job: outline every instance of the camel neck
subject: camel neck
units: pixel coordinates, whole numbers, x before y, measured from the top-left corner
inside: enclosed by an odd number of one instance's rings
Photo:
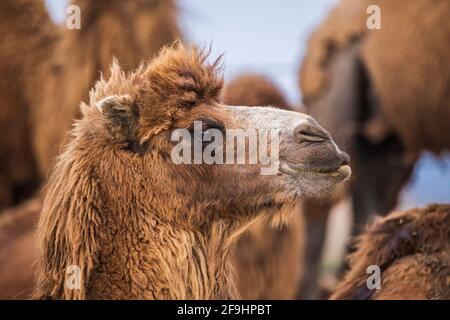
[[[223,221],[218,221],[209,226],[206,230],[198,231],[188,230],[184,228],[171,227],[167,229],[167,235],[170,235],[171,246],[160,247],[161,251],[161,257],[164,257],[162,263],[167,264],[172,271],[179,275],[173,278],[173,273],[169,274],[167,281],[175,281],[179,283],[170,284],[169,288],[177,287],[181,289],[177,292],[171,292],[171,298],[182,299],[229,299],[238,298],[238,294],[236,288],[232,255],[233,241],[232,227],[229,222]]]
[[[95,271],[89,286],[90,298],[105,298],[105,281],[109,282],[112,287],[119,283],[123,285],[119,293],[111,291],[108,295],[111,299],[123,298],[130,299],[233,299],[238,298],[233,269],[233,260],[231,255],[233,242],[230,223],[219,221],[211,224],[208,230],[196,231],[177,226],[172,223],[153,221],[142,221],[138,224],[147,230],[125,230],[126,225],[114,235],[114,248],[111,247],[111,235],[104,239],[104,243],[100,244],[99,248],[111,248],[101,252],[99,259],[101,266]]]

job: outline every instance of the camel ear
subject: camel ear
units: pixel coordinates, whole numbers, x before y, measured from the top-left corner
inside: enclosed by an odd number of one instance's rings
[[[96,106],[103,116],[105,124],[108,129],[114,138],[120,141],[135,140],[138,125],[139,115],[138,109],[133,100],[129,95],[112,95],[104,98],[95,104]]]

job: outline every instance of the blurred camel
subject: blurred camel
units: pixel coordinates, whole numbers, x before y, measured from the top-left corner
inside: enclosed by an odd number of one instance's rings
[[[413,209],[402,212],[393,212],[386,217],[376,219],[361,236],[357,237],[356,250],[349,258],[350,270],[346,275],[344,279],[337,287],[331,298],[336,299],[379,299],[384,300],[389,299],[416,300],[427,299],[450,300],[450,205],[446,204],[439,205],[435,204],[421,209]],[[370,266],[378,266],[381,272],[379,288],[369,288],[367,282],[370,275],[367,271]]]
[[[396,205],[399,192],[410,176],[416,160],[424,149],[438,154],[450,147],[450,106],[450,25],[447,20],[450,13],[450,2],[446,0],[393,1],[387,0],[344,0],[339,3],[324,22],[312,35],[308,44],[308,50],[300,70],[300,85],[309,113],[319,121],[351,156],[354,178],[349,190],[352,199],[354,220],[353,234],[359,234],[371,214],[386,214]],[[343,196],[339,195],[332,199],[318,203],[307,203],[316,210],[305,210],[308,236],[306,242],[306,273],[311,275],[318,270],[329,208]],[[369,30],[365,23],[369,16],[366,12],[369,5],[378,5],[381,10],[382,29]],[[302,284],[302,298],[313,298],[318,296],[317,275],[308,277]]]

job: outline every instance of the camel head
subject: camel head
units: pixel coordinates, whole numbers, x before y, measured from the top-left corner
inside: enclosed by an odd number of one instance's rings
[[[218,71],[220,62],[206,63],[207,55],[197,49],[179,47],[164,50],[160,56],[130,75],[124,74],[116,63],[112,68],[112,77],[107,81],[101,80],[92,92],[90,106],[84,106],[85,116],[78,129],[80,134],[78,144],[84,144],[86,148],[104,149],[114,153],[114,161],[121,163],[123,171],[129,171],[130,177],[138,175],[152,187],[154,193],[151,198],[162,204],[173,204],[175,211],[185,214],[186,208],[203,213],[202,218],[209,218],[212,214],[220,217],[239,216],[256,214],[262,208],[278,208],[287,203],[292,203],[303,195],[319,194],[328,191],[351,175],[347,155],[340,151],[328,133],[309,115],[271,108],[222,105],[219,98],[223,83]],[[104,174],[113,179],[114,173],[108,169]],[[139,172],[133,172],[133,167],[139,167]],[[139,193],[138,189],[131,192]]]

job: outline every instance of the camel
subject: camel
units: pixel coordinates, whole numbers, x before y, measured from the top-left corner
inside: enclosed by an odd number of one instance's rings
[[[402,212],[394,212],[383,218],[378,217],[357,240],[356,250],[349,258],[350,270],[332,295],[331,299],[375,299],[379,300],[398,299],[412,299],[416,300],[427,299],[450,300],[450,204],[433,204],[421,209],[413,209]],[[369,289],[367,284],[368,275],[367,268],[372,265],[380,266],[381,274],[380,289],[373,288]]]
[[[238,290],[242,299],[248,300],[279,299],[292,299],[296,298],[302,271],[302,244],[303,226],[302,215],[298,213],[300,207],[296,207],[289,225],[284,225],[280,228],[271,228],[261,222],[255,223],[242,236],[237,243],[234,257],[236,268]],[[269,106],[296,111],[288,103],[280,89],[269,79],[263,75],[247,73],[236,77],[225,86],[223,92],[223,102],[229,105],[262,106]]]
[[[308,115],[271,108],[227,106],[219,102],[223,81],[219,73],[220,59],[208,64],[208,54],[199,49],[176,45],[165,49],[155,58],[128,75],[114,62],[108,80],[101,79],[90,93],[89,103],[81,105],[82,118],[75,123],[71,136],[50,177],[37,231],[38,257],[38,280],[34,297],[39,298],[66,299],[219,299],[238,298],[230,254],[234,243],[245,230],[259,219],[281,224],[288,219],[293,207],[303,195],[331,192],[334,186],[346,180],[351,173],[348,156],[339,150],[329,135]],[[197,144],[214,131],[229,135],[232,129],[272,130],[284,126],[279,135],[279,156],[278,171],[273,175],[262,174],[265,164],[226,164],[198,162],[190,157],[194,164],[180,163],[173,157],[174,143],[171,138],[177,130],[190,133],[196,121],[201,121],[201,131],[188,140]],[[234,137],[228,146],[225,142],[214,151],[225,150],[235,158]],[[68,269],[75,271],[77,287],[65,284],[74,274],[65,274]],[[276,145],[266,146],[270,153],[276,153]],[[277,141],[272,135],[271,142]]]
[[[346,194],[351,194],[354,219],[353,235],[359,234],[372,214],[386,215],[396,206],[398,194],[409,178],[421,151],[428,150],[438,155],[450,147],[450,136],[447,131],[450,118],[450,109],[447,104],[450,99],[449,44],[450,28],[447,22],[450,11],[450,2],[443,0],[421,0],[408,3],[384,0],[371,1],[345,0],[339,3],[324,22],[312,35],[308,44],[308,50],[299,72],[300,85],[308,112],[322,124],[351,156],[355,179],[349,185],[349,190],[326,202],[306,204],[319,210],[309,213],[305,210],[308,233],[305,256],[308,275],[318,267],[329,209]],[[368,30],[366,23],[369,16],[366,11],[369,5],[378,5],[381,11],[382,30]],[[317,279],[312,276],[302,285],[304,293],[314,298]]]
[[[73,30],[53,24],[48,16],[43,0],[4,0],[0,5],[0,34],[4,40],[0,46],[0,70],[4,79],[0,83],[0,93],[3,97],[4,105],[0,121],[0,130],[4,131],[5,143],[0,151],[0,163],[6,163],[0,170],[0,207],[18,203],[14,198],[14,188],[27,191],[20,199],[27,198],[32,192],[25,189],[29,184],[33,192],[46,177],[53,161],[59,152],[60,146],[70,128],[73,119],[79,117],[78,107],[79,101],[87,99],[89,90],[102,73],[107,74],[113,57],[117,57],[127,71],[137,67],[142,60],[151,57],[163,46],[172,42],[181,37],[176,18],[177,10],[173,0],[163,1],[123,1],[119,0],[107,1],[74,0],[70,3],[80,7],[81,17],[81,30]]]
[[[51,46],[56,40],[58,36],[54,29],[50,27],[50,19],[47,14],[44,2],[39,0],[22,0],[16,1],[6,0],[0,2],[0,36],[2,40],[0,47],[0,98],[1,103],[0,124],[0,210],[17,204],[32,195],[39,185],[41,179],[34,154],[31,146],[31,127],[26,100],[23,94],[24,80],[21,74],[24,61],[42,61],[46,59],[46,54]],[[35,34],[42,34],[39,38],[34,37]]]

